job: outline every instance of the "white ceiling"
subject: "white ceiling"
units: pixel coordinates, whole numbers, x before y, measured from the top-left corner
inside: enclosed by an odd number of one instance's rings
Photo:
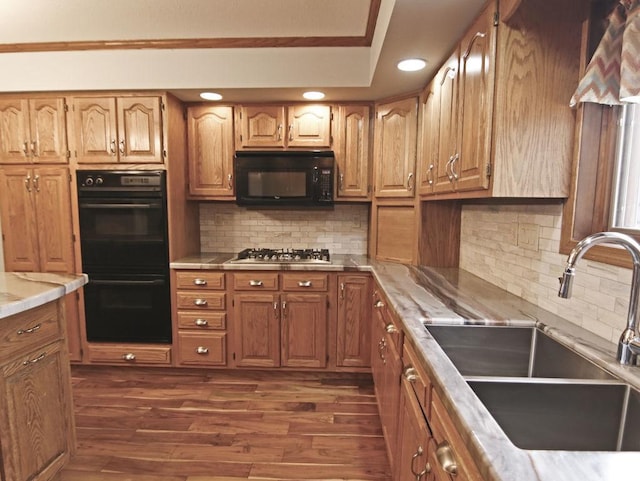
[[[40,91],[168,89],[186,101],[196,101],[201,90],[212,90],[222,93],[226,101],[301,100],[300,94],[307,89],[321,89],[327,93],[327,100],[376,100],[419,89],[427,83],[486,0],[381,0],[373,38],[364,46],[329,46],[365,39],[371,0],[0,0],[0,92]],[[159,41],[191,39],[190,48],[109,48],[74,50],[64,42],[93,42],[106,46],[108,42]],[[416,55],[429,60],[428,69],[417,73],[401,73],[394,67],[398,60]],[[195,48],[199,39],[224,39],[216,48]],[[307,46],[297,47],[286,46],[288,38],[302,39]],[[275,37],[285,46],[256,48],[255,41],[272,45]],[[234,48],[236,39],[245,39],[243,48]],[[247,38],[252,47],[245,47]]]

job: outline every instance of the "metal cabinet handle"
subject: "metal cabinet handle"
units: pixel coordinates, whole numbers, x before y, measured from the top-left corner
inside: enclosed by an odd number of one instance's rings
[[[415,460],[423,455],[424,451],[422,446],[418,446],[417,451],[413,454],[410,465],[411,471],[416,477],[416,481],[420,481],[423,476],[431,472],[431,465],[427,461],[423,470],[417,473],[414,468],[414,464]]]
[[[24,181],[26,189],[29,192],[31,192],[31,176],[29,175],[28,174]]]
[[[112,139],[110,143],[110,154],[113,156],[117,155],[116,154],[116,140],[114,139]]]
[[[453,179],[453,175],[450,172],[450,168],[451,164],[453,161],[453,156],[454,155],[450,156],[446,164],[445,165],[445,170],[448,178],[452,183]]]
[[[340,285],[340,299],[343,300],[345,299],[345,285],[346,284],[342,283]]]
[[[125,140],[123,139],[124,140],[120,140],[119,145],[119,150],[121,154],[124,154],[125,152]]]
[[[36,141],[32,141],[31,144],[31,152],[34,157],[37,157],[38,155],[37,149],[37,145]]]
[[[454,168],[455,164],[459,159],[460,156],[459,153],[456,153],[452,158],[452,160],[450,166],[451,173],[454,180],[458,180],[459,176],[455,171]]]
[[[445,70],[441,80],[441,87],[445,82],[447,78],[454,79],[456,76],[456,68],[452,67],[447,67]]]
[[[201,327],[207,327],[208,325],[208,321],[205,319],[199,318],[194,321],[194,322],[196,326]]]
[[[42,360],[46,357],[46,353],[41,353],[40,355],[33,359],[23,361],[23,366],[34,364]]]
[[[341,173],[339,175],[339,191],[341,191],[341,193],[344,189],[344,175],[345,174]]]
[[[29,145],[27,141],[24,141],[23,144],[23,149],[24,155],[28,157],[29,155]]]
[[[195,350],[196,353],[200,355],[204,355],[208,354],[209,350],[207,347],[202,346],[198,346]]]
[[[198,306],[199,307],[207,306],[208,302],[206,299],[204,299],[198,298],[193,301],[194,305]]]
[[[416,381],[418,379],[418,375],[416,370],[413,366],[408,366],[403,372],[403,377],[408,381],[412,383]]]
[[[228,186],[228,190],[232,190],[233,188],[233,181],[232,183],[233,178],[232,174],[228,174],[227,178]]]
[[[249,283],[250,286],[255,287],[259,287],[263,285],[263,281],[259,280],[250,280]]]
[[[398,332],[398,330],[394,324],[390,323],[385,326],[385,331],[390,334],[394,334]]]
[[[288,127],[289,137],[289,141],[293,141],[293,126],[291,123]]]
[[[135,361],[136,357],[137,356],[133,353],[126,353],[122,355],[122,359],[126,361]]]
[[[386,348],[386,342],[383,337],[378,343],[378,351],[380,359],[384,361],[382,362],[385,362],[384,351]]]
[[[36,192],[40,192],[39,181],[40,177],[39,175],[35,175],[33,179],[33,184]]]
[[[374,303],[374,307],[380,309],[384,307],[385,307],[385,303],[383,301],[379,300],[378,301]]]
[[[434,164],[430,164],[428,169],[427,176],[427,180],[429,185],[433,185],[433,174]]]
[[[312,281],[308,280],[304,281],[299,281],[298,284],[299,287],[312,287]]]
[[[456,476],[458,473],[458,466],[456,458],[453,450],[451,446],[446,440],[441,443],[437,445],[436,452],[436,457],[443,470],[452,476]]]
[[[413,189],[413,182],[412,182],[414,175],[413,173],[409,173],[407,178],[407,182],[406,187],[407,191],[412,191]]]
[[[285,318],[287,315],[286,306],[287,308],[287,303],[286,301],[282,301],[282,313]]]
[[[206,286],[207,284],[207,280],[199,278],[195,278],[193,282],[195,286]]]
[[[24,329],[20,329],[17,331],[17,335],[28,334],[29,334],[33,333],[37,331],[41,328],[41,324],[39,323],[34,326],[30,328]]]
[[[273,308],[277,315],[278,307],[278,302],[274,302],[273,304]]]
[[[469,43],[467,49],[463,55],[463,60],[466,60],[469,56],[471,52],[473,45],[477,39],[486,37],[486,33],[480,32],[476,32],[476,33]]]
[[[278,141],[282,140],[282,124],[278,124],[277,129],[277,139]]]

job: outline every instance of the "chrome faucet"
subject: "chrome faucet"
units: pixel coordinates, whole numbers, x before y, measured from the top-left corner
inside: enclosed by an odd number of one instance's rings
[[[592,247],[599,244],[615,244],[620,245],[628,251],[633,260],[633,269],[627,321],[627,325],[619,340],[617,356],[618,362],[623,365],[634,365],[640,352],[640,334],[638,330],[638,300],[640,293],[640,244],[631,237],[627,235],[615,232],[600,232],[586,237],[579,242],[570,253],[562,276],[560,280],[560,285],[558,296],[566,299],[571,296],[572,281],[575,275],[575,263]]]

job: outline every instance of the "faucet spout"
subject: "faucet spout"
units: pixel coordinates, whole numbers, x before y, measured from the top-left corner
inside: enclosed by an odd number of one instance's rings
[[[565,268],[560,281],[558,296],[565,299],[571,296],[572,281],[575,276],[575,265],[590,248],[599,244],[615,244],[624,247],[632,257],[633,263],[633,268],[627,324],[620,337],[618,348],[617,359],[620,364],[627,365],[634,365],[640,353],[640,333],[638,329],[638,302],[640,295],[640,244],[633,238],[625,234],[614,232],[601,232],[586,237],[579,242],[569,254]]]

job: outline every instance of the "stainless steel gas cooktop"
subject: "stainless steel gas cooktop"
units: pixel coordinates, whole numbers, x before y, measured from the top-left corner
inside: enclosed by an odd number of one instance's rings
[[[238,253],[236,257],[228,262],[239,263],[313,263],[330,264],[330,255],[328,249],[278,249],[258,248],[256,249],[245,249]]]

